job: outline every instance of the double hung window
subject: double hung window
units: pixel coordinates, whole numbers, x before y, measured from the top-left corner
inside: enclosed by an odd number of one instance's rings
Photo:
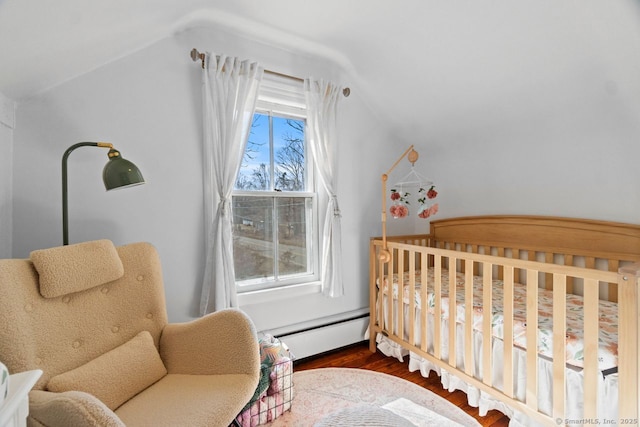
[[[237,291],[244,292],[310,282],[318,280],[317,196],[311,154],[307,147],[305,136],[305,107],[302,89],[293,87],[288,83],[267,80],[263,82],[243,160],[233,192],[233,249]]]

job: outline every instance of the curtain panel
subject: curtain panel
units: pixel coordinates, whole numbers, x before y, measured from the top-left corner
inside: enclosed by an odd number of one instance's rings
[[[205,267],[200,305],[200,315],[214,311],[237,306],[233,252],[232,225],[232,192],[244,153],[250,130],[260,84],[264,70],[257,63],[207,52],[202,77],[203,132],[203,176],[205,243]]]
[[[322,231],[322,255],[321,262],[323,295],[331,297],[341,297],[344,293],[342,270],[341,232],[341,215],[337,195],[337,105],[342,93],[341,88],[329,82],[307,78],[304,83],[304,88],[307,107],[307,136],[316,167],[329,198]]]

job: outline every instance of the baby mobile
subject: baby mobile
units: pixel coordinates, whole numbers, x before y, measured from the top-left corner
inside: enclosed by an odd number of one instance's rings
[[[419,186],[417,200],[420,205],[416,215],[421,219],[425,219],[437,213],[439,207],[437,203],[429,205],[428,200],[434,199],[438,194],[435,189],[435,185],[431,184],[428,190],[425,190],[425,187]],[[409,196],[412,195],[408,192],[398,191],[392,188],[390,197],[392,201],[394,201],[389,210],[390,213],[394,219],[398,219],[403,218],[409,215],[409,210],[408,205],[410,205]]]
[[[387,212],[386,205],[388,196],[392,203],[388,211],[394,219],[406,218],[409,214],[410,199],[413,190],[416,192],[418,205],[417,214],[418,218],[425,219],[430,217],[438,212],[438,204],[433,202],[438,193],[433,182],[420,175],[414,168],[415,163],[419,157],[412,144],[382,177],[382,222],[383,246],[379,254],[379,259],[383,262],[389,262],[390,256],[386,242],[386,220]],[[391,190],[390,195],[387,195],[386,184],[388,179],[388,175],[399,163],[406,156],[411,165],[411,170],[405,177],[395,184]]]
[[[411,191],[417,190],[417,199],[418,205],[417,216],[422,219],[426,219],[438,212],[438,204],[432,202],[438,194],[433,183],[415,170],[414,165],[418,158],[418,154],[412,147],[398,160],[400,160],[408,153],[408,158],[411,163],[411,170],[407,175],[394,185],[394,188],[391,189],[390,198],[393,203],[390,207],[389,212],[394,219],[399,219],[407,217],[409,215]],[[396,162],[390,171],[396,166],[398,162]]]

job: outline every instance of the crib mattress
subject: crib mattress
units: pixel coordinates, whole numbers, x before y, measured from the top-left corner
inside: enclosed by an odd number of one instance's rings
[[[599,301],[599,340],[598,361],[601,372],[617,367],[618,317],[617,304],[609,301]],[[566,364],[582,369],[584,360],[583,305],[583,297],[576,295],[567,295],[566,352]],[[553,295],[552,291],[540,288],[538,292],[538,338],[537,349],[539,354],[551,359],[553,355]],[[514,283],[514,315],[513,334],[514,346],[527,349],[526,334],[526,286],[520,283]],[[504,282],[500,280],[492,280],[492,335],[503,340],[504,318],[502,311]],[[473,283],[473,329],[481,333],[484,313],[482,304],[483,282],[482,277],[474,276]],[[464,300],[465,278],[463,273],[456,273],[456,323],[464,324],[465,319],[465,304]],[[442,268],[441,318],[449,319],[449,272]],[[429,313],[434,314],[435,308],[435,298],[433,290],[434,276],[434,268],[429,268],[427,274],[427,308]],[[421,309],[421,271],[415,271],[415,290],[414,297],[416,309]],[[403,299],[405,304],[409,304],[410,293],[409,284],[409,272],[404,272],[403,277],[404,288]],[[393,291],[394,299],[398,299],[398,276],[393,274]],[[388,282],[385,277],[383,290],[386,294]]]

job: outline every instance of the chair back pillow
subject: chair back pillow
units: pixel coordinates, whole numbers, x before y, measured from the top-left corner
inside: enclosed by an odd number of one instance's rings
[[[123,265],[115,247],[111,241],[105,239],[33,251],[30,255],[31,260],[39,275],[40,293],[44,298],[53,298],[89,289],[113,281],[122,277],[124,273]]]

